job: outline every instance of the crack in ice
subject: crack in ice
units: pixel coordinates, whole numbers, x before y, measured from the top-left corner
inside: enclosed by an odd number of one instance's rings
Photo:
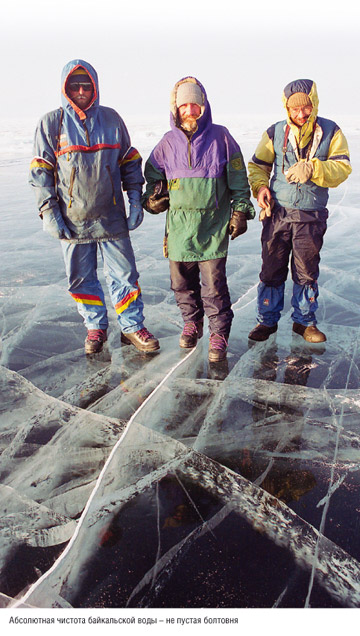
[[[314,582],[315,572],[317,564],[321,541],[325,525],[331,497],[334,478],[335,466],[337,459],[340,437],[341,432],[343,429],[344,404],[342,404],[338,421],[333,407],[333,411],[334,423],[337,429],[333,461],[331,466],[329,487],[326,496],[323,498],[324,506],[319,529],[319,534],[316,543],[313,564],[310,577],[307,596],[305,602],[305,607],[310,608],[310,600]],[[349,367],[345,386],[345,390],[347,390],[350,379],[351,372],[357,349],[358,341],[356,341],[353,351],[352,359]],[[332,402],[330,396],[329,397],[330,406],[332,406]]]
[[[196,348],[194,348],[168,372],[157,386],[143,402],[131,417],[125,429],[117,442],[114,446],[100,473],[93,490],[88,500],[82,513],[75,531],[64,551],[48,571],[33,584],[23,597],[18,600],[13,606],[15,608],[25,601],[50,574],[65,557],[68,553],[76,539],[80,531],[82,525],[85,519],[91,504],[98,490],[109,465],[118,448],[126,437],[133,421],[134,421],[139,412],[141,412],[149,402],[165,383],[170,376],[193,354]]]

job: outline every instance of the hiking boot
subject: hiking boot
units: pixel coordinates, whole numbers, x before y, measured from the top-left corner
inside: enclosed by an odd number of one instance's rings
[[[190,321],[185,323],[180,339],[179,344],[181,348],[192,348],[196,346],[197,340],[201,338],[203,334],[203,320],[196,322]]]
[[[139,351],[146,352],[153,352],[159,349],[160,347],[158,340],[144,327],[136,332],[128,333],[121,333],[121,342],[124,344],[133,344]]]
[[[101,352],[103,348],[103,344],[107,339],[107,330],[99,329],[89,329],[87,335],[85,342],[85,352],[87,355]]]
[[[248,338],[255,341],[264,341],[268,339],[270,335],[271,335],[277,331],[278,325],[276,324],[271,327],[260,323],[249,333]]]
[[[215,333],[210,335],[208,356],[209,362],[218,362],[225,359],[227,351],[228,344],[225,336]]]
[[[326,337],[324,333],[323,333],[315,326],[306,326],[299,323],[293,322],[293,331],[304,338],[307,342],[316,343],[322,342],[326,341]]]

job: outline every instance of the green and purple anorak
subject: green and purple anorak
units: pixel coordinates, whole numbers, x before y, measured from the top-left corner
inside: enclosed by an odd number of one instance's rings
[[[171,128],[153,150],[145,166],[145,176],[147,184],[143,202],[153,193],[156,182],[167,179],[168,184],[170,204],[166,220],[166,230],[168,255],[171,260],[188,262],[209,260],[227,256],[229,235],[228,226],[232,210],[244,212],[248,220],[254,218],[255,211],[250,200],[250,191],[242,154],[239,146],[225,127],[213,124],[210,107],[205,90],[199,81],[191,77],[186,77],[176,84],[172,93],[170,121]],[[178,119],[176,104],[176,92],[182,82],[196,82],[201,89],[204,98],[201,115],[197,122],[197,130],[191,135],[181,128]]]

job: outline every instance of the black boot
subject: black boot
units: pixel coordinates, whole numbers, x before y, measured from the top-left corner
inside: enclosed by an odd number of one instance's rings
[[[264,341],[268,339],[270,335],[277,331],[278,325],[276,324],[272,326],[268,326],[264,324],[259,324],[249,333],[248,338],[255,341]]]

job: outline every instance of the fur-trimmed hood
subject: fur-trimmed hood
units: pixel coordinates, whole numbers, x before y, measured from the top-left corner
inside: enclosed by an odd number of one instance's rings
[[[200,87],[203,97],[203,103],[201,106],[201,115],[197,121],[198,129],[194,134],[195,135],[200,134],[208,126],[212,124],[212,118],[210,105],[208,101],[206,92],[202,84],[195,77],[187,76],[178,81],[171,92],[170,99],[170,125],[172,129],[176,128],[180,128],[178,117],[176,102],[177,91],[180,85],[187,82],[196,84]]]

